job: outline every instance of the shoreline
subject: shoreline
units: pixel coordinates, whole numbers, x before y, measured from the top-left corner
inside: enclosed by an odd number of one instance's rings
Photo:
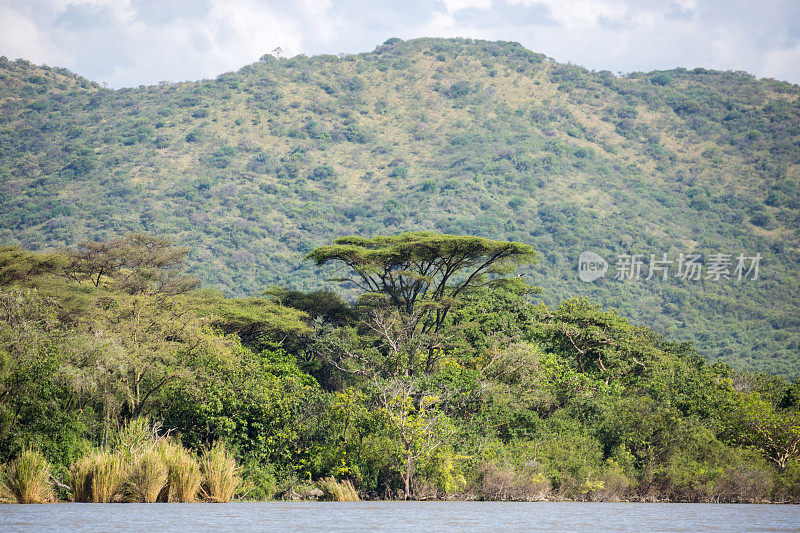
[[[546,503],[625,504],[681,504],[714,505],[731,505],[735,506],[748,505],[768,505],[773,506],[800,505],[800,502],[781,501],[738,502],[724,501],[720,502],[706,501],[664,500],[627,500],[605,501],[558,499],[524,500],[491,500],[469,499],[411,499],[407,500],[367,499],[356,501],[345,501],[297,499],[289,500],[270,499],[268,500],[234,500],[227,502],[201,501],[189,502],[155,502],[151,503],[141,502],[93,502],[57,501],[52,502],[23,504],[15,502],[0,502],[0,507],[25,505],[34,506],[73,505],[100,505],[123,506],[132,504],[137,505],[151,505],[156,506],[176,504],[185,505],[207,504],[213,506],[232,504],[278,503],[305,504],[318,503],[322,504],[395,503],[505,503],[517,503],[540,504]]]

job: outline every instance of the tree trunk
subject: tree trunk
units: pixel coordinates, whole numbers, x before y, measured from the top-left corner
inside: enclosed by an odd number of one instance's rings
[[[405,496],[404,496],[406,500],[410,499],[411,495],[411,480],[413,460],[411,455],[407,455],[406,462],[405,476],[403,476],[404,483],[405,487]]]

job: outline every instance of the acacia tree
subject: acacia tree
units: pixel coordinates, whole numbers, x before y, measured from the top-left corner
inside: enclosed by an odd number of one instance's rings
[[[532,247],[522,243],[497,241],[479,237],[443,235],[430,232],[411,232],[395,236],[359,237],[344,237],[336,240],[335,244],[318,248],[305,257],[320,266],[333,262],[341,263],[348,272],[347,276],[332,280],[353,284],[362,290],[361,301],[371,301],[375,307],[374,319],[370,327],[382,334],[389,348],[397,353],[402,362],[396,369],[410,376],[418,370],[420,353],[427,356],[422,367],[423,372],[431,372],[435,363],[436,336],[440,334],[448,314],[458,302],[458,297],[465,291],[492,283],[509,282],[504,276],[523,264],[536,262],[536,254]],[[394,324],[391,328],[385,327],[387,323]]]
[[[165,294],[172,295],[182,293],[197,287],[200,283],[197,278],[182,273],[188,249],[174,246],[169,239],[142,233],[132,233],[123,237],[104,242],[85,241],[75,249],[68,249],[66,253],[69,259],[65,272],[70,277],[78,281],[88,280],[98,288],[105,281],[113,288],[131,294]]]

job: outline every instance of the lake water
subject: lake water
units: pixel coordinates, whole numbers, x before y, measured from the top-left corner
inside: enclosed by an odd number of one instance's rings
[[[437,531],[643,531],[681,532],[686,531],[800,531],[800,505],[748,505],[548,502],[521,503],[503,502],[358,502],[354,503],[290,502],[239,502],[227,504],[96,504],[0,505],[0,531],[148,531],[152,532],[220,530],[243,531]]]

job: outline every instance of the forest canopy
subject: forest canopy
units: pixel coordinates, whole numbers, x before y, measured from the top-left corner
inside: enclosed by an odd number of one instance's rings
[[[113,436],[141,428],[203,457],[223,444],[242,469],[236,494],[254,498],[299,498],[333,482],[350,484],[362,498],[418,498],[721,501],[800,501],[798,382],[767,374],[737,371],[722,363],[708,363],[690,344],[672,341],[586,299],[569,299],[552,308],[510,268],[535,259],[532,248],[517,243],[425,233],[384,237],[346,238],[308,253],[312,261],[344,263],[366,292],[384,296],[348,300],[324,289],[308,293],[274,286],[259,297],[233,299],[208,289],[177,290],[163,279],[180,279],[183,251],[163,240],[141,234],[46,254],[13,248],[0,249],[0,455],[4,463],[37,452],[49,463],[61,498],[75,497],[67,482],[78,464],[115,444]],[[126,280],[140,265],[147,265],[146,290],[131,290]],[[88,254],[98,266],[123,254],[126,266],[100,270],[74,258]],[[436,329],[417,319],[444,311]]]

